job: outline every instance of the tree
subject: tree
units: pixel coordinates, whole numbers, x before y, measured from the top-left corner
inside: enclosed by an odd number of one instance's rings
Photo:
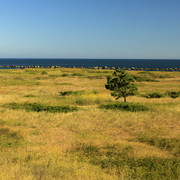
[[[116,100],[122,97],[124,98],[124,102],[126,102],[126,97],[128,96],[137,94],[137,88],[134,83],[134,78],[130,76],[127,72],[123,70],[117,69],[117,70],[113,72],[112,76],[107,76],[107,84],[105,84],[106,89],[108,89],[113,92],[110,94],[116,98]]]

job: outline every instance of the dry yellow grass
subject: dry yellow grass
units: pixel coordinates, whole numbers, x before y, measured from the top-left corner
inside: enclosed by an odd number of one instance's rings
[[[178,144],[180,137],[180,98],[173,99],[169,97],[165,97],[158,99],[149,99],[139,96],[149,92],[153,92],[157,91],[163,93],[167,91],[180,91],[180,72],[152,72],[156,75],[169,75],[173,77],[169,78],[156,78],[159,82],[136,82],[139,90],[139,95],[126,98],[130,102],[138,102],[150,107],[150,111],[137,112],[115,111],[99,109],[98,105],[114,101],[114,99],[104,87],[106,80],[105,75],[113,73],[111,70],[92,70],[63,68],[61,69],[45,69],[47,74],[41,74],[42,69],[27,69],[21,70],[17,69],[9,70],[0,70],[0,131],[7,128],[9,133],[14,132],[18,134],[21,138],[14,142],[13,137],[0,133],[0,179],[94,179],[124,179],[128,178],[128,173],[131,173],[128,167],[125,167],[119,171],[113,167],[103,168],[99,165],[92,164],[90,154],[87,157],[74,150],[82,145],[84,147],[97,147],[101,153],[107,150],[106,147],[116,145],[120,148],[128,148],[132,149],[126,155],[130,158],[147,158],[152,157],[166,159],[180,158],[174,147],[172,149],[162,148],[139,139],[142,135],[153,139],[176,139]],[[21,109],[15,110],[2,106],[11,102],[20,103],[28,102],[31,103],[35,102],[41,104],[54,106],[63,105],[78,106],[79,110],[77,112],[63,113],[38,112],[28,111]],[[81,95],[60,97],[59,91],[76,91],[83,90],[87,92]],[[139,72],[130,72],[128,73],[137,75]],[[70,76],[60,76],[64,73]],[[73,75],[73,73],[82,73],[79,75]],[[96,90],[98,93],[91,93]],[[99,154],[97,158],[102,158]],[[115,152],[119,149],[113,149]]]

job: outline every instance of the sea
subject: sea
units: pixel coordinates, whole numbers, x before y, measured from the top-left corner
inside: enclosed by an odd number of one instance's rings
[[[4,67],[7,66],[13,66],[11,65],[20,66],[39,66],[46,67],[50,66],[71,67],[85,67],[83,68],[92,67],[102,67],[106,66],[111,68],[112,67],[119,68],[117,67],[124,68],[122,67],[129,68],[133,68],[131,67],[140,68],[180,68],[180,59],[64,59],[38,58],[31,58],[33,59],[27,58],[0,58],[0,63],[1,69],[9,68],[11,67]]]

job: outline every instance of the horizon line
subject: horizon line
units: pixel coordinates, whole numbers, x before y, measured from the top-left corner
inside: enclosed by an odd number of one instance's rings
[[[5,57],[7,58],[0,58],[0,60],[3,59],[58,59],[56,60],[60,59],[58,60],[62,59],[61,60],[65,59],[69,60],[67,59],[78,60],[82,59],[87,60],[85,59],[89,60],[91,59],[94,60],[180,60],[180,57],[179,59],[177,58],[57,58],[49,57],[51,58],[45,57],[46,58],[40,57],[35,58],[37,57],[30,58],[32,57],[25,57],[13,58],[9,58]]]

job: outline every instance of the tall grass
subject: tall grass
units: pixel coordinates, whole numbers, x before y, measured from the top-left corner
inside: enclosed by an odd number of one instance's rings
[[[42,74],[43,69],[24,69],[1,70],[0,75],[0,179],[112,179],[179,179],[179,164],[180,157],[179,148],[180,136],[179,138],[180,97],[172,98],[165,93],[170,92],[178,92],[180,84],[180,72],[146,72],[130,71],[129,73],[135,76],[139,76],[157,80],[159,82],[143,81],[136,81],[139,90],[139,94],[146,94],[158,92],[166,96],[159,98],[147,98],[140,96],[127,97],[128,105],[127,107],[120,98],[116,103],[104,86],[106,82],[106,75],[111,74],[113,70],[97,70],[65,68],[51,69],[44,69],[48,73]],[[60,107],[68,107],[77,107],[79,110],[67,113],[58,113]],[[141,110],[130,111],[135,107],[136,110],[138,104]],[[99,106],[105,106],[108,110],[101,109]],[[141,108],[148,108],[143,111]],[[123,109],[128,107],[128,111]]]

